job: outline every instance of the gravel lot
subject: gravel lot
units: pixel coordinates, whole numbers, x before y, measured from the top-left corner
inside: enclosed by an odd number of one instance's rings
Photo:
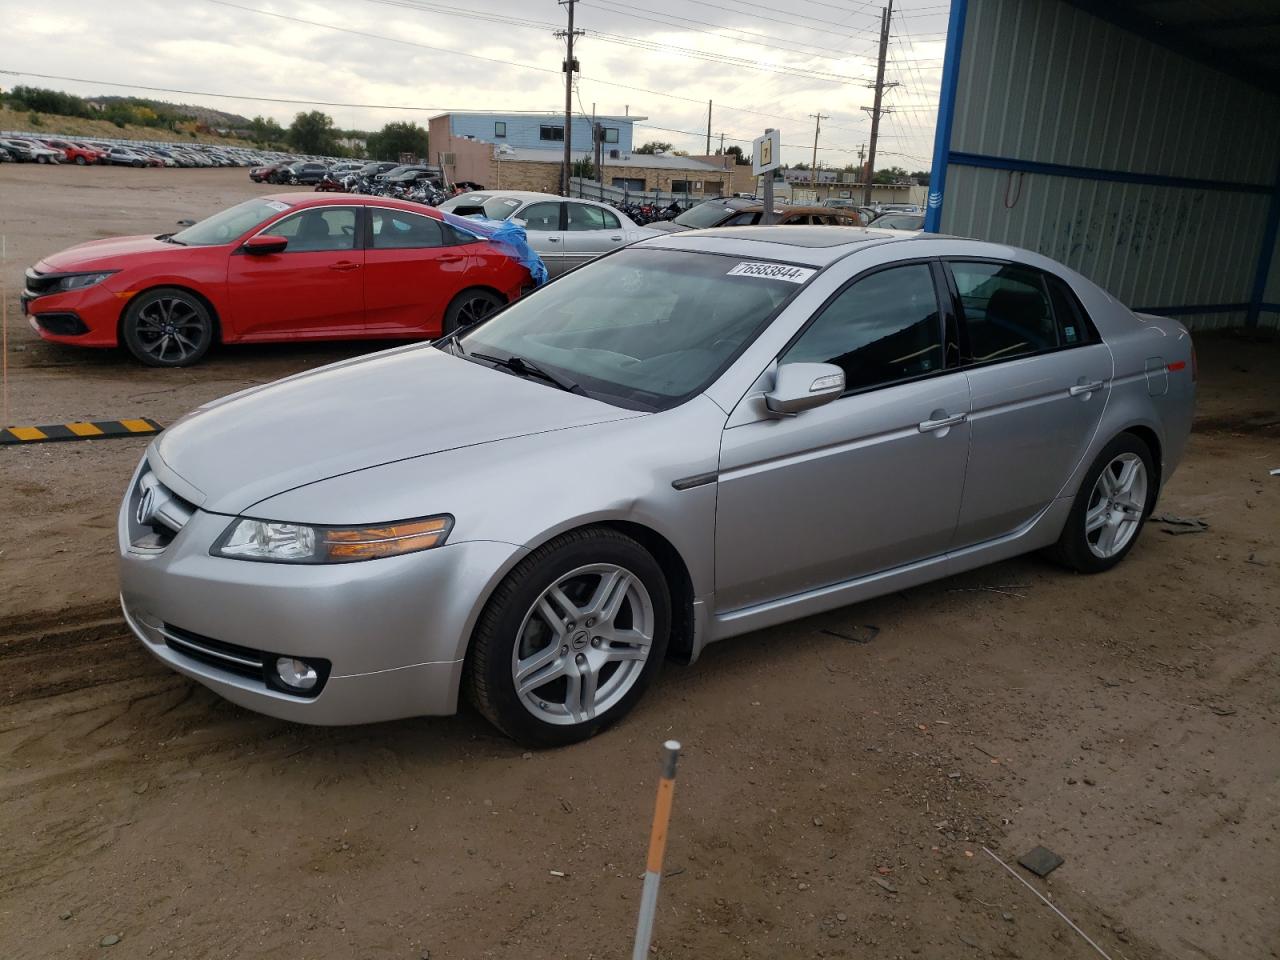
[[[0,957],[246,958],[628,958],[662,739],[686,741],[655,941],[657,958],[1094,957],[1085,943],[983,852],[984,845],[1008,861],[1042,843],[1067,860],[1046,882],[1027,877],[1116,959],[1280,957],[1280,477],[1280,344],[1202,337],[1200,418],[1188,455],[1157,510],[1207,519],[1208,532],[1175,537],[1150,524],[1131,558],[1110,575],[1084,579],[1028,557],[712,647],[694,668],[670,667],[633,716],[609,734],[573,749],[529,755],[496,736],[474,715],[335,730],[300,727],[246,713],[159,666],[128,637],[114,609],[114,510],[145,442],[121,440],[0,448]],[[195,370],[146,371],[119,353],[58,349],[40,342],[17,313],[22,269],[70,243],[124,233],[157,233],[269,188],[251,185],[244,171],[0,166],[10,424],[147,416],[165,423],[211,397],[371,349],[372,345],[220,349]]]

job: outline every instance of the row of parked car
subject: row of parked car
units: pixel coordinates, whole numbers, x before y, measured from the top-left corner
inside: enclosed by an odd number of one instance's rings
[[[0,137],[0,162],[91,165],[109,165],[139,168],[154,167],[188,168],[235,167],[257,167],[265,164],[304,162],[302,158],[242,147],[189,143],[149,142],[72,138],[59,136],[38,136],[28,133],[2,133]],[[306,158],[306,161],[324,169],[329,165],[321,158]]]

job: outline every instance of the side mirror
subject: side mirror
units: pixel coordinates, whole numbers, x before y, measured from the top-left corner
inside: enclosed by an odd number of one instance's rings
[[[840,367],[826,363],[795,363],[779,365],[773,389],[764,395],[767,409],[776,416],[789,417],[809,409],[821,406],[841,396],[845,388],[844,372]]]
[[[257,235],[246,240],[242,246],[245,253],[252,255],[262,255],[283,253],[287,247],[288,242],[287,238],[269,235]]]
[[[189,227],[195,225],[196,221],[188,218],[184,218],[177,221],[177,225],[184,227]]]

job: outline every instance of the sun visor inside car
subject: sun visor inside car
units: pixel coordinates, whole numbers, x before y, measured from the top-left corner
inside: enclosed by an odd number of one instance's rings
[[[542,285],[548,278],[546,266],[540,256],[530,245],[523,227],[515,222],[459,216],[440,210],[441,215],[446,222],[461,231],[493,243],[528,269],[535,284]]]

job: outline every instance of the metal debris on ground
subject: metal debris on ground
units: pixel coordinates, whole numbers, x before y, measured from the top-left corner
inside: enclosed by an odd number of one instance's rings
[[[819,632],[847,641],[863,645],[868,644],[874,640],[880,633],[880,628],[872,625],[856,625],[845,632],[824,629]]]
[[[1110,956],[1060,909],[1046,898],[1027,881],[1013,870],[998,856],[983,845],[982,850],[1008,873],[1047,906],[1075,932],[1091,946],[1105,960],[1113,960]]]
[[[1025,588],[1025,584],[1009,584],[1011,585],[988,586],[983,586],[963,588],[951,588],[946,592],[989,592],[1022,599],[1026,598],[1025,594],[1015,592],[1010,588]]]
[[[1065,862],[1063,858],[1042,846],[1038,846],[1017,859],[1019,864],[1041,878],[1046,876]]]
[[[1194,534],[1204,532],[1209,528],[1209,524],[1201,518],[1191,517],[1181,517],[1170,514],[1162,514],[1151,517],[1153,521],[1167,525],[1161,530],[1172,535]]]

